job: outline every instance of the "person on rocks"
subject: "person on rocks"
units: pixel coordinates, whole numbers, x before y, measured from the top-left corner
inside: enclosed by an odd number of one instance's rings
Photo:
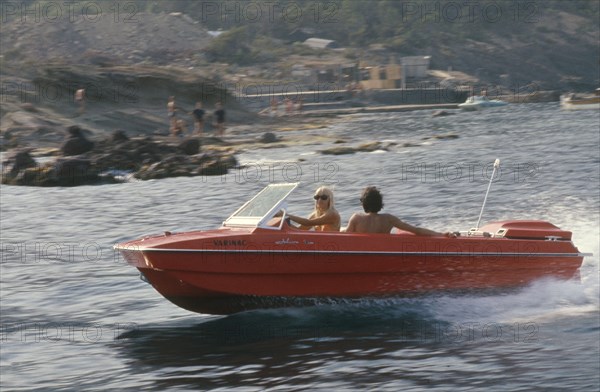
[[[296,111],[298,114],[302,112],[303,108],[303,98],[301,97],[299,97],[296,102]]]
[[[204,125],[204,118],[205,112],[203,108],[202,110],[202,103],[200,102],[196,102],[195,108],[192,112],[192,115],[194,119],[195,129],[195,133],[201,136],[203,135]]]
[[[289,97],[286,97],[284,100],[286,115],[289,115],[293,114],[294,103],[293,102]]]
[[[221,137],[224,136],[225,126],[225,110],[221,102],[217,102],[215,106],[214,117],[215,115],[216,124],[217,136]]]
[[[323,186],[317,189],[313,197],[314,199],[314,209],[308,218],[304,218],[289,214],[287,217],[292,221],[300,224],[299,228],[305,230],[309,230],[313,227],[315,231],[340,231],[341,221],[340,215],[334,205],[334,196],[332,190],[327,187]]]
[[[345,232],[368,233],[390,233],[393,227],[398,229],[422,236],[441,236],[454,237],[454,233],[441,233],[427,229],[416,227],[404,222],[392,214],[378,214],[383,207],[383,198],[379,190],[373,186],[369,186],[363,190],[362,194],[360,199],[365,213],[356,213],[352,215]]]
[[[167,107],[168,116],[170,121],[170,125],[169,132],[173,135],[175,135],[175,131],[177,126],[176,109],[177,110],[175,103],[175,97],[173,96],[169,96],[168,100]]]
[[[85,89],[81,88],[75,91],[74,98],[75,102],[77,103],[79,107],[78,111],[78,115],[82,115],[85,111],[85,102],[86,98],[85,93]]]
[[[278,116],[278,112],[279,102],[274,96],[271,100],[270,105],[270,110],[269,114],[271,118],[272,117]]]
[[[188,128],[186,121],[182,119],[177,119],[176,122],[175,127],[172,132],[172,136],[179,137],[184,137],[187,132],[187,128]]]

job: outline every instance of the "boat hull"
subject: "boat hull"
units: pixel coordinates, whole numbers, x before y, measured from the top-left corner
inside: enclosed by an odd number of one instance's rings
[[[467,101],[458,105],[459,108],[465,111],[474,111],[483,109],[487,108],[491,108],[505,106],[507,105],[507,102],[502,101],[498,100],[490,100],[485,97],[479,96],[468,97]]]
[[[287,229],[281,231],[265,230],[237,230],[225,229],[156,237],[122,244],[118,246],[126,261],[137,268],[159,293],[180,307],[200,313],[226,314],[249,309],[288,306],[302,306],[320,301],[391,297],[443,291],[483,290],[524,286],[538,279],[548,277],[568,280],[576,275],[584,258],[570,241],[570,233],[543,227],[537,229],[539,238],[531,238],[531,231],[513,227],[512,233],[520,238],[420,237],[405,233],[391,234],[318,233]],[[496,230],[502,226],[496,225],[489,228]]]
[[[600,100],[597,102],[564,102],[561,104],[563,109],[568,110],[600,110]]]
[[[600,96],[585,97],[579,98],[572,98],[568,96],[561,96],[561,107],[566,110],[600,110]]]
[[[486,103],[480,103],[470,104],[466,103],[460,104],[457,106],[461,109],[465,111],[472,111],[481,110],[486,108],[490,108],[506,106],[507,104],[503,102],[493,103],[488,102]]]

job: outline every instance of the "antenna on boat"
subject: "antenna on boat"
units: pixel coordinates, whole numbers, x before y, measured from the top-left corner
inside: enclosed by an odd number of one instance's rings
[[[495,173],[497,168],[499,168],[500,163],[500,159],[496,159],[493,165],[493,170],[492,175],[490,179],[484,199],[483,203],[475,229],[476,231],[479,227],[479,226],[485,206],[487,199]]]

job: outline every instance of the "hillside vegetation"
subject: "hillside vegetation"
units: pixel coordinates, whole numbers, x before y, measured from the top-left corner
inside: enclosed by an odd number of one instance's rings
[[[22,67],[38,66],[39,62],[82,63],[101,65],[175,65],[210,70],[213,63],[284,71],[289,68],[291,59],[317,59],[328,55],[326,51],[307,48],[300,43],[309,36],[334,40],[346,50],[335,52],[339,61],[383,62],[394,56],[431,55],[433,69],[452,69],[474,75],[483,82],[519,87],[533,83],[544,89],[587,90],[599,86],[600,2],[584,0],[569,1],[485,0],[459,2],[419,0],[335,0],[331,1],[297,0],[291,2],[222,0],[200,1],[178,0],[131,0],[124,2],[98,2],[97,8],[67,9],[66,3],[26,0],[2,9],[2,65]],[[217,65],[218,72],[225,73],[236,71]],[[224,33],[215,38],[207,32],[219,30]],[[61,17],[57,18],[57,3],[61,8]]]

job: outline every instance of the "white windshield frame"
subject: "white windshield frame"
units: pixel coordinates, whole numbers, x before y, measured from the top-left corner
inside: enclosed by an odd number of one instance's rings
[[[223,227],[259,228],[263,228],[277,230],[281,229],[287,210],[287,199],[292,192],[296,189],[299,183],[283,183],[279,184],[269,184],[258,193],[251,199],[245,203],[223,222]],[[267,205],[265,214],[246,216],[240,214],[250,207],[263,199],[275,190],[283,190],[283,196],[277,198],[271,203]],[[274,227],[266,225],[279,211],[283,211],[283,215],[279,226]]]

